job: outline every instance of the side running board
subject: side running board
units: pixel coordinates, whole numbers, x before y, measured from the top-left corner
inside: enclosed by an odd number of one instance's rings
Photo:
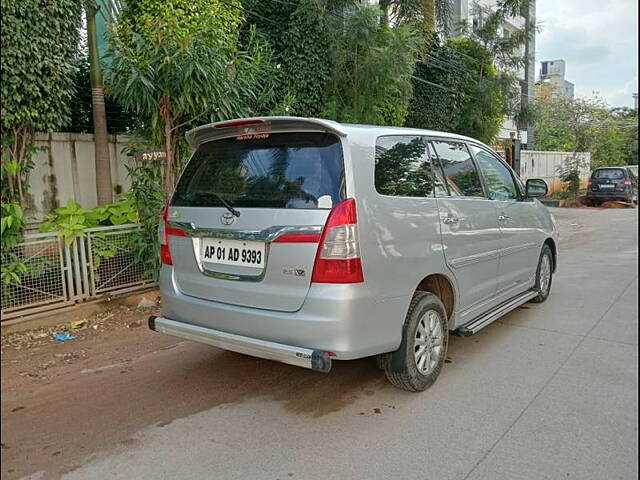
[[[455,335],[465,337],[470,336],[476,333],[480,330],[499,318],[538,295],[538,291],[534,290],[529,290],[501,304],[494,309],[451,332]]]

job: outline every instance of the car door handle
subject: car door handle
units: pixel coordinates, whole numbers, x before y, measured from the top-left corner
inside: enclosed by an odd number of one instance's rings
[[[458,222],[459,220],[458,218],[450,214],[448,216],[443,218],[442,221],[445,224],[453,224]]]

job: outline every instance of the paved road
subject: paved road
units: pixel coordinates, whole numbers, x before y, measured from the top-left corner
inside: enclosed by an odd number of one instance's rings
[[[57,381],[26,391],[14,388],[3,404],[3,477],[51,478],[63,473],[66,479],[390,479],[632,479],[638,476],[638,229],[637,210],[553,209],[561,232],[560,264],[550,299],[542,305],[527,304],[469,339],[451,338],[449,362],[433,388],[419,395],[392,389],[369,360],[338,363],[329,376],[168,338],[139,330],[117,350],[121,363],[72,367]],[[19,404],[25,409],[12,412]]]

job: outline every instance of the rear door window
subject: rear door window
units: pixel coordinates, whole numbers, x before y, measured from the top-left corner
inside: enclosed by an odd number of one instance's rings
[[[344,199],[344,168],[341,142],[334,134],[296,132],[271,134],[264,138],[247,138],[240,136],[203,143],[193,155],[179,181],[172,200],[173,206],[206,207],[223,207],[222,199],[235,207],[296,209],[307,208],[330,208]]]
[[[625,178],[624,171],[619,168],[613,168],[609,169],[600,169],[595,171],[593,175],[595,179],[600,179],[619,180]]]
[[[444,190],[442,179],[432,174],[431,160],[427,152],[427,145],[425,139],[420,136],[382,136],[377,139],[375,161],[375,187],[377,192],[383,195],[407,197],[433,197],[435,192]]]
[[[432,140],[433,146],[441,166],[448,187],[449,195],[453,196],[474,197],[485,198],[485,196],[479,174],[465,143],[453,141]]]

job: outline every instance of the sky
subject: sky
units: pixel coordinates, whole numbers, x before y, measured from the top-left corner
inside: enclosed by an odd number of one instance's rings
[[[575,84],[575,94],[579,97],[592,97],[594,90],[612,106],[626,106],[633,107],[632,93],[638,92],[638,0],[536,0],[536,21],[543,30],[536,35],[536,78],[538,78],[541,60],[565,59],[566,63],[566,80]]]

